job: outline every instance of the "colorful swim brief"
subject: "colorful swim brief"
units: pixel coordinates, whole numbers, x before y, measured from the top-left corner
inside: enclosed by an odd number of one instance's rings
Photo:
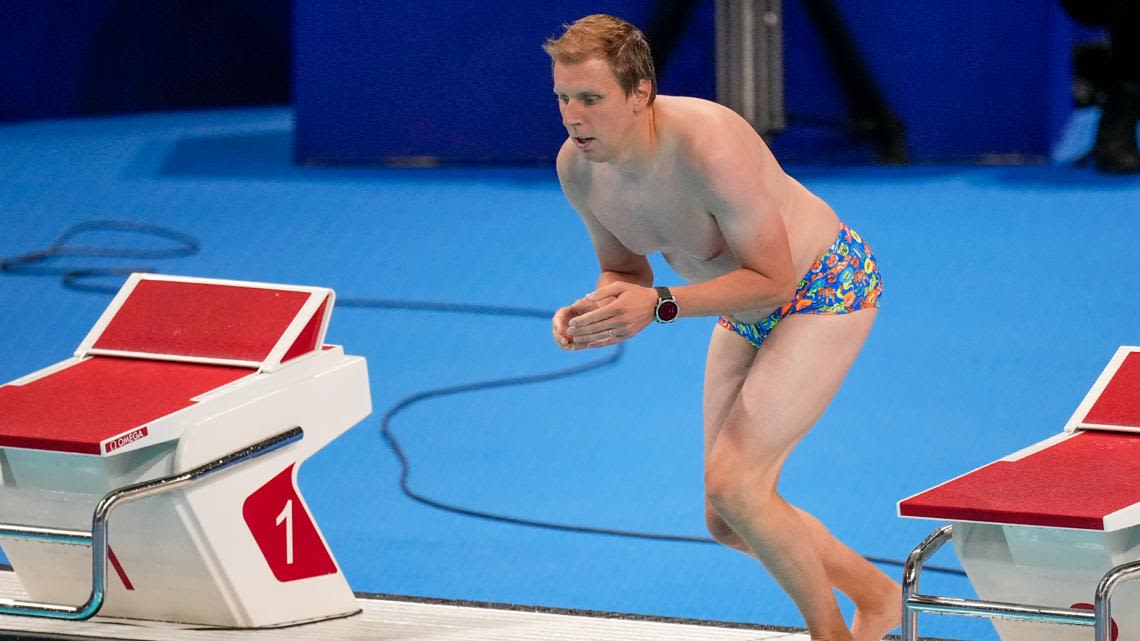
[[[882,290],[881,277],[876,260],[870,248],[855,231],[843,223],[836,241],[809,270],[799,283],[795,294],[790,301],[767,317],[755,323],[743,323],[721,316],[719,325],[737,333],[759,348],[767,336],[783,317],[797,313],[822,314],[844,314],[867,308],[877,307]]]

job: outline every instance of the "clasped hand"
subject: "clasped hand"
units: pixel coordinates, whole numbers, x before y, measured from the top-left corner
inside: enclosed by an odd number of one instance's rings
[[[569,306],[558,309],[552,319],[552,335],[556,343],[562,348],[570,351],[610,346],[627,340],[642,330],[652,322],[658,298],[657,293],[653,288],[622,282],[616,282],[596,290]]]

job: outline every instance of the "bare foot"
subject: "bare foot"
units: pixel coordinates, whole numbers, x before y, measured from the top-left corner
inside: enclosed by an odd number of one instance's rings
[[[902,594],[900,585],[892,581],[881,593],[875,603],[870,603],[857,606],[856,612],[853,619],[851,630],[854,641],[880,641],[888,632],[901,625],[902,619]]]

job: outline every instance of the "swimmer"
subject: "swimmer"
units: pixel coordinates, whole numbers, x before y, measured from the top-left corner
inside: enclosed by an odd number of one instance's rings
[[[716,541],[758,559],[799,607],[812,640],[877,641],[901,623],[901,586],[841,542],[815,517],[788,503],[778,492],[780,470],[791,451],[824,413],[862,346],[876,317],[882,282],[870,246],[823,201],[783,171],[762,139],[743,118],[722,105],[696,98],[658,95],[650,50],[641,32],[625,21],[603,14],[582,18],[543,45],[552,61],[553,85],[568,136],[557,156],[557,173],[564,192],[589,232],[602,271],[594,292],[554,313],[551,335],[561,348],[571,350],[607,347],[628,340],[653,323],[666,324],[678,317],[717,316],[708,350],[704,390],[704,460],[707,527]],[[656,282],[646,255],[658,252],[688,284],[669,286]],[[838,609],[833,586],[848,595],[858,608],[850,629]]]

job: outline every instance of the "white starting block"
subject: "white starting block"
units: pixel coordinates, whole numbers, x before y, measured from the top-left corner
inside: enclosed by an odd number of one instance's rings
[[[131,276],[72,358],[0,387],[0,542],[31,601],[0,599],[0,614],[82,619],[93,615],[229,627],[267,627],[345,616],[360,609],[296,485],[299,464],[372,411],[365,360],[323,343],[335,297],[330,289],[135,274]]]
[[[899,516],[947,520],[953,523],[937,531],[913,551],[904,572],[904,641],[911,641],[917,637],[917,614],[921,611],[995,618],[994,624],[1002,641],[1076,641],[1090,638],[1089,632],[1073,626],[1094,626],[1096,640],[1140,641],[1140,582],[1126,583],[1140,576],[1140,347],[1120,347],[1061,433],[899,503]],[[956,553],[981,601],[919,595],[918,579],[922,564],[950,537]]]

